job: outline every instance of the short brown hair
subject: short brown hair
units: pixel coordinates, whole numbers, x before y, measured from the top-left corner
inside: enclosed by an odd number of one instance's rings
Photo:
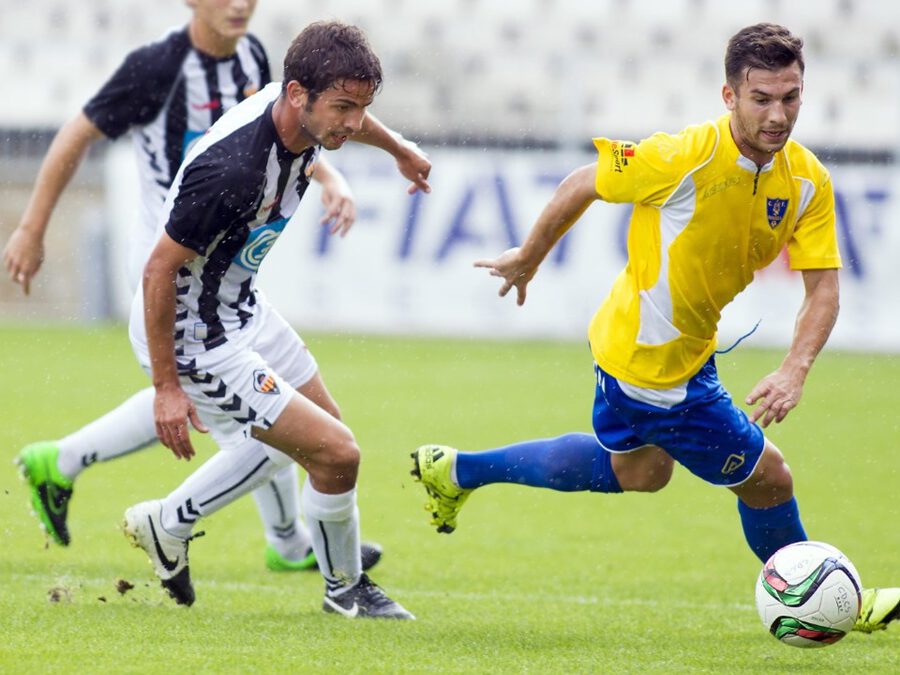
[[[288,81],[296,81],[309,92],[309,102],[313,103],[322,92],[343,80],[359,80],[369,82],[375,92],[382,84],[382,71],[380,61],[372,50],[364,33],[359,28],[336,21],[311,23],[292,42],[285,57],[282,90],[286,88]]]
[[[802,51],[803,40],[793,34],[785,27],[769,23],[760,23],[741,30],[730,39],[725,54],[725,73],[727,82],[736,92],[741,78],[748,69],[754,68],[773,70],[789,66],[795,62],[799,65],[802,74],[805,68]]]

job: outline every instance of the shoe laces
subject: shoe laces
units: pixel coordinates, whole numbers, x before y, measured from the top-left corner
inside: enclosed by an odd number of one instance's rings
[[[383,607],[392,606],[394,603],[384,592],[378,585],[371,581],[367,575],[363,572],[358,583],[358,587],[361,593],[366,599],[369,604],[374,607]]]

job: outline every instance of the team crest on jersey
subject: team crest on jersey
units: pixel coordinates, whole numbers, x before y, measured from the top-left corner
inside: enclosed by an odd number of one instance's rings
[[[767,217],[768,223],[771,229],[775,229],[781,222],[787,210],[789,199],[767,198]]]
[[[273,376],[264,369],[256,369],[253,374],[253,380],[254,389],[260,393],[276,395],[281,393]]]
[[[635,157],[635,146],[633,143],[624,141],[612,141],[610,146],[612,157],[612,170],[617,173],[622,173],[628,165],[629,159]]]

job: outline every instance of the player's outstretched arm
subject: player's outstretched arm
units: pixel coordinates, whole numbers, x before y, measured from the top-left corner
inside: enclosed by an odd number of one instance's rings
[[[49,220],[61,194],[80,164],[89,146],[98,139],[103,138],[103,134],[82,112],[64,125],[55,136],[42,163],[27,206],[18,226],[13,232],[4,249],[3,256],[4,265],[11,280],[21,285],[26,296],[30,290],[30,283],[42,264],[44,253],[44,237]]]
[[[322,186],[322,201],[325,208],[325,212],[320,224],[330,224],[329,230],[331,234],[339,233],[343,238],[354,224],[356,217],[356,207],[354,197],[349,185],[341,172],[331,165],[325,158],[320,155],[312,178]]]
[[[395,158],[399,172],[407,179],[412,182],[407,191],[412,194],[419,190],[426,193],[431,193],[431,188],[428,179],[431,168],[431,164],[424,152],[413,142],[403,138],[401,134],[388,128],[368,111],[363,119],[361,131],[353,136],[353,140],[383,149]]]
[[[491,275],[504,279],[499,294],[502,298],[515,286],[517,290],[517,305],[523,305],[526,298],[526,287],[537,271],[540,264],[556,243],[574,224],[593,201],[599,199],[595,188],[596,164],[590,164],[575,170],[562,181],[532,227],[522,246],[507,250],[495,259],[482,259],[475,262],[474,266],[488,269]]]
[[[756,405],[749,418],[765,428],[772,422],[780,423],[800,401],[806,378],[817,356],[826,343],[836,321],[839,309],[839,282],[837,268],[802,271],[805,289],[805,296],[797,318],[793,340],[788,353],[778,369],[761,380],[746,398],[747,405]]]
[[[144,267],[143,281],[144,321],[151,364],[152,380],[156,393],[154,401],[154,411],[157,436],[163,444],[170,449],[177,458],[190,459],[195,453],[189,437],[188,421],[199,431],[204,433],[208,430],[200,421],[195,406],[180,385],[175,357],[174,331],[176,307],[176,274],[179,269],[197,256],[196,252],[174,241],[168,234],[164,232]]]

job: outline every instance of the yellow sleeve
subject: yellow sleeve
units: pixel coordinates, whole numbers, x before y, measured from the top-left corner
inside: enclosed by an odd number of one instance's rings
[[[598,153],[595,188],[600,198],[607,202],[644,204],[651,206],[661,206],[682,180],[686,172],[687,159],[682,147],[683,137],[658,133],[638,143],[597,138],[593,141]]]
[[[791,269],[797,270],[812,269],[836,269],[842,266],[836,234],[835,209],[833,186],[829,174],[823,167],[813,195],[808,206],[801,216],[788,244],[788,252]]]

